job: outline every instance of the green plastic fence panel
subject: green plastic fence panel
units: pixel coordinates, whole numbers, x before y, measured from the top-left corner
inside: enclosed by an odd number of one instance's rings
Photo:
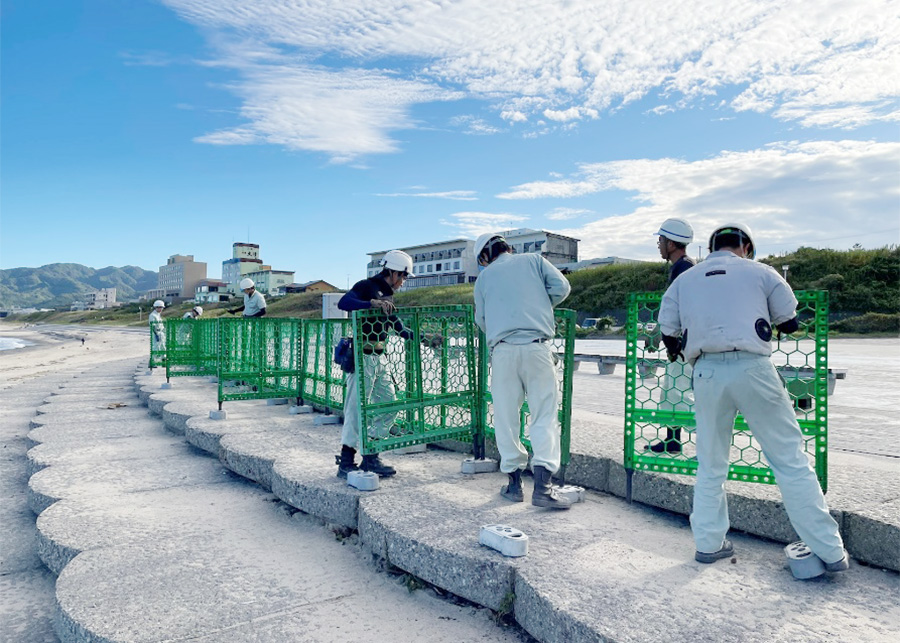
[[[359,403],[362,453],[367,454],[448,439],[472,439],[478,423],[475,329],[471,305],[400,308],[390,319],[378,310],[355,311],[352,317],[357,385],[360,392]],[[408,340],[401,337],[401,327],[410,334]]]
[[[166,328],[165,326],[166,320],[159,322],[149,322],[150,342],[149,368],[164,367],[166,362]]]
[[[218,319],[172,319],[166,321],[166,344],[167,348],[166,371],[167,378],[178,376],[209,376],[218,374]]]
[[[316,404],[328,409],[343,410],[345,389],[343,370],[333,360],[334,347],[341,337],[349,337],[352,333],[352,322],[348,319],[330,319],[326,320],[303,320],[301,332],[300,396],[304,402]]]
[[[561,467],[567,466],[570,460],[571,442],[571,419],[574,364],[574,350],[576,319],[575,311],[567,309],[557,309],[555,313],[556,329],[555,334],[551,341],[552,348],[558,357],[557,370],[557,380],[559,388],[559,404],[558,417],[561,433]],[[483,334],[479,332],[480,373],[482,396],[482,413],[485,436],[495,439],[493,422],[492,399],[490,391],[490,357],[487,343]],[[528,433],[528,422],[529,414],[527,398],[520,412],[520,434],[523,444],[530,450],[530,443]],[[564,478],[564,471],[556,477]]]
[[[657,322],[662,293],[630,293],[628,300],[625,401],[624,463],[625,469],[674,474],[696,475],[695,423],[690,366],[681,362],[669,363],[659,340],[660,333]],[[794,334],[773,340],[773,361],[793,402],[805,443],[805,450],[811,459],[822,489],[827,491],[827,424],[828,360],[827,340],[829,303],[827,291],[797,291],[799,330]],[[735,421],[728,478],[734,480],[775,485],[775,479],[759,447],[742,416],[738,415]],[[681,427],[681,451],[669,453],[648,451],[646,447],[665,439],[667,429]]]
[[[300,320],[287,318],[219,319],[218,370],[218,402],[234,400],[299,397],[300,387],[299,355],[300,343],[299,338]]]

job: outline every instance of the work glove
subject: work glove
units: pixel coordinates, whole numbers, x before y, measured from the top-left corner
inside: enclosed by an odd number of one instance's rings
[[[427,334],[422,336],[421,341],[422,344],[436,350],[442,347],[444,339],[440,334]]]
[[[778,333],[778,340],[781,340],[782,333],[787,334],[793,333],[799,329],[799,323],[797,317],[795,317],[776,326]]]
[[[396,311],[396,307],[394,303],[387,300],[374,299],[370,301],[372,308],[377,308],[381,310],[386,314],[389,315]]]
[[[232,315],[236,314],[237,311],[233,309],[229,309],[228,308],[227,313]]]
[[[662,336],[662,340],[666,348],[668,358],[670,362],[676,362],[680,357],[683,361],[684,357],[682,350],[682,343],[680,338],[668,336],[663,334]]]

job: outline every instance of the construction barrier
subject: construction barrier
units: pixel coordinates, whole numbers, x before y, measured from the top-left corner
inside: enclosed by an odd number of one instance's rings
[[[165,362],[167,379],[178,376],[215,376],[218,371],[218,324],[216,319],[170,319],[165,321],[166,335],[166,358]]]
[[[628,299],[625,399],[624,464],[630,482],[634,470],[673,474],[696,475],[695,421],[691,385],[691,365],[680,360],[670,364],[661,345],[658,315],[663,293],[631,293]],[[794,404],[805,445],[823,491],[827,491],[827,425],[828,359],[827,341],[829,305],[827,291],[797,291],[799,330],[791,335],[773,339],[772,359]],[[735,418],[728,478],[744,482],[775,484],[775,478],[741,414]],[[669,452],[654,452],[646,448],[665,440],[668,429],[680,429],[681,450]]]
[[[352,322],[348,319],[329,319],[327,320],[302,320],[301,333],[300,368],[300,397],[302,402],[320,406],[328,412],[332,410],[342,411],[344,404],[345,388],[343,372],[333,359],[335,345],[343,337],[352,336]]]

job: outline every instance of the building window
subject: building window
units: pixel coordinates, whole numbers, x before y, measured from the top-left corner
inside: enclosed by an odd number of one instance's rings
[[[434,265],[430,264],[427,267],[427,272],[429,273],[433,272],[433,266]]]
[[[455,261],[453,264],[453,269],[456,270],[460,269],[460,263],[459,261]]]
[[[436,272],[437,272],[441,271],[442,265],[441,263],[437,263],[435,266],[435,268]]]

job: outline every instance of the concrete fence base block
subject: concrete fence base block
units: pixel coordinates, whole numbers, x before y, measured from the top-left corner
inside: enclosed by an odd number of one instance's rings
[[[568,498],[573,503],[585,502],[585,490],[583,487],[571,485],[565,485],[563,486],[556,487],[556,492],[558,496]]]
[[[391,451],[392,454],[402,455],[423,453],[427,452],[427,444],[417,444],[419,445],[414,445],[397,449]]]
[[[616,364],[612,363],[598,363],[597,365],[599,374],[603,375],[607,375],[614,374],[616,366]]]
[[[287,405],[290,401],[286,398],[271,398],[266,400],[267,406],[274,406]]]
[[[218,383],[218,377],[216,376],[210,376],[207,381],[210,383]]]
[[[321,425],[328,425],[339,424],[339,420],[338,416],[332,415],[318,415],[314,420],[314,425],[320,426]]]
[[[377,474],[371,472],[357,471],[352,471],[348,473],[347,478],[348,485],[362,491],[373,491],[379,489],[379,479]]]
[[[313,413],[313,407],[306,405],[292,405],[289,409],[289,414],[293,415]]]
[[[488,473],[499,471],[499,464],[496,460],[489,458],[481,460],[473,458],[466,458],[461,464],[461,473],[467,474]]]
[[[480,530],[479,540],[479,544],[489,547],[498,551],[505,556],[510,557],[521,557],[527,555],[528,551],[528,536],[518,529],[508,526],[495,524],[482,526]]]
[[[166,390],[171,389],[172,389],[172,384],[168,382],[160,384],[160,389]]]
[[[209,419],[216,420],[227,420],[227,410],[209,410]]]
[[[818,577],[825,573],[825,568],[823,563],[819,557],[815,555],[803,541],[797,541],[786,546],[784,550],[788,560],[792,574],[795,578],[803,580]]]

